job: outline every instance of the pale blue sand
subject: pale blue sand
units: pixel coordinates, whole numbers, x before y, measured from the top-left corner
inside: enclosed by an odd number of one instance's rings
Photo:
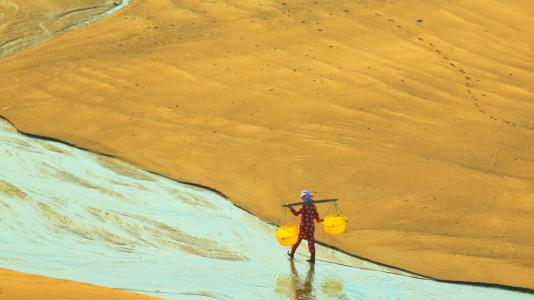
[[[323,247],[318,247],[318,262],[313,270],[305,260],[306,246],[292,266],[285,255],[285,249],[279,246],[273,236],[274,227],[241,210],[214,192],[178,183],[149,173],[115,159],[89,153],[58,143],[29,138],[18,133],[4,121],[0,121],[0,267],[59,278],[65,278],[110,287],[136,291],[164,298],[269,299],[507,299],[534,299],[533,295],[493,288],[442,283],[413,276],[364,262]]]

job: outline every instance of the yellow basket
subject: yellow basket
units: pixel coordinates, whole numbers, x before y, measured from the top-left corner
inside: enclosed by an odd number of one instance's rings
[[[333,235],[337,235],[340,234],[344,232],[346,227],[346,221],[347,221],[345,217],[341,215],[329,215],[324,218],[323,224],[324,230],[327,234]]]
[[[295,244],[298,240],[299,231],[299,227],[295,225],[283,225],[278,228],[275,232],[275,236],[277,239],[280,245],[285,246],[291,246]]]

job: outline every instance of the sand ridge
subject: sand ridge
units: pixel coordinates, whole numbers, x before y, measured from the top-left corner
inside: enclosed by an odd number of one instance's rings
[[[130,7],[108,19],[0,60],[0,112],[21,130],[62,139],[87,148],[121,157],[142,167],[184,181],[198,183],[223,192],[238,205],[274,223],[280,214],[279,204],[294,200],[299,191],[308,187],[320,197],[338,197],[345,213],[350,217],[348,231],[342,238],[320,235],[319,239],[352,253],[437,278],[495,283],[534,288],[529,279],[534,273],[533,228],[534,112],[532,83],[534,63],[529,54],[533,44],[533,5],[527,1],[472,1],[467,4],[439,1],[391,3],[376,0],[356,3],[293,1],[145,1],[135,1]]]

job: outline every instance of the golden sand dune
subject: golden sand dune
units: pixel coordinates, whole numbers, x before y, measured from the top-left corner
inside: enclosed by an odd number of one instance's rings
[[[35,299],[54,299],[58,300],[97,299],[113,300],[128,299],[156,299],[156,298],[128,293],[118,290],[106,288],[64,280],[51,279],[46,277],[26,274],[7,270],[0,269],[0,299],[18,300]]]
[[[347,234],[339,237],[320,235],[318,239],[355,254],[437,278],[504,284],[534,289],[534,217],[534,61],[531,54],[534,47],[534,3],[525,0],[423,1],[367,1],[349,3],[342,1],[186,1],[136,0],[123,11],[97,23],[0,60],[0,113],[23,131],[58,138],[89,149],[115,155],[143,167],[180,180],[201,184],[221,191],[240,206],[265,219],[275,222],[280,214],[280,204],[294,200],[301,189],[310,188],[320,197],[340,197],[343,210],[350,217]]]

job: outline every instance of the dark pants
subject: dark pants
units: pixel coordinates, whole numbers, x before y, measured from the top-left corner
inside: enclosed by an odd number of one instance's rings
[[[308,239],[307,240],[308,245],[308,249],[311,255],[315,253],[315,240],[312,238]],[[298,241],[292,246],[291,251],[294,253],[299,246],[302,240],[302,237],[299,237]]]

